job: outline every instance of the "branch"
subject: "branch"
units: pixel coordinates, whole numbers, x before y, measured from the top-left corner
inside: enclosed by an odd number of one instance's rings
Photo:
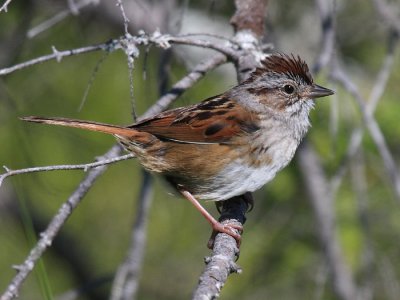
[[[117,2],[117,4],[116,4],[120,9],[123,18],[124,30],[125,34],[128,34],[128,29],[129,23],[130,21],[126,15],[125,10],[123,5],[122,0],[116,0]]]
[[[27,38],[32,38],[41,33],[49,29],[70,15],[77,15],[81,9],[91,4],[96,5],[101,1],[99,0],[82,0],[76,3],[72,0],[68,0],[69,8],[61,11],[49,19],[30,29],[27,33]]]
[[[143,116],[142,119],[150,117],[162,111],[167,107],[178,97],[205,75],[205,73],[213,69],[222,64],[227,60],[226,56],[218,54],[208,59],[203,61],[196,66],[191,72],[176,83],[172,87],[169,91],[158,100],[155,104],[151,106]]]
[[[381,68],[375,80],[375,83],[371,91],[369,96],[368,101],[362,100],[365,101],[365,109],[368,114],[373,115],[386,87],[391,73],[394,65],[393,63],[394,59],[395,45],[397,38],[393,36],[389,38],[389,42],[387,54],[382,62]],[[332,176],[331,182],[332,190],[335,191],[339,188],[348,165],[347,162],[351,160],[358,151],[361,145],[364,132],[364,128],[360,126],[354,129],[350,136],[349,143],[346,151],[346,155],[343,161],[333,177]]]
[[[8,5],[10,4],[11,0],[6,0],[2,6],[0,8],[0,12],[4,11],[7,12],[8,10]]]
[[[333,197],[320,162],[317,155],[313,149],[307,142],[304,142],[298,152],[299,161],[307,189],[316,218],[319,237],[324,248],[327,260],[332,276],[334,289],[339,298],[343,300],[351,300],[356,299],[357,291],[350,272],[344,260],[339,241],[335,233],[335,226],[333,202]]]
[[[267,1],[263,0],[235,0],[236,11],[230,21],[231,25],[233,26],[236,33],[245,31],[250,32],[257,37],[260,38],[264,35],[264,26],[265,12]]]
[[[41,257],[46,249],[49,247],[59,231],[68,218],[98,177],[107,169],[107,165],[101,165],[94,169],[92,169],[74,192],[69,198],[61,207],[49,224],[45,231],[40,234],[40,238],[35,246],[33,247],[28,256],[22,264],[14,267],[17,271],[17,275],[13,279],[0,299],[1,300],[9,300],[18,297],[18,292],[23,282],[34,267],[37,262]],[[107,153],[100,158],[102,160],[109,160],[120,154],[121,148],[116,145],[110,149]]]
[[[104,50],[108,44],[102,44],[98,45],[90,46],[69,50],[59,51],[52,45],[52,54],[42,56],[22,63],[17,64],[13,66],[6,68],[0,69],[0,76],[6,75],[11,73],[31,66],[37,64],[45,62],[51,60],[55,59],[59,62],[65,57],[86,53],[100,50]]]
[[[328,65],[331,61],[334,50],[335,42],[336,31],[336,27],[334,15],[334,11],[336,3],[335,1],[323,0],[316,0],[316,2],[321,21],[322,35],[321,51],[320,51],[316,62],[313,67],[314,73],[318,73],[321,69]],[[333,7],[330,7],[331,3]]]
[[[389,27],[396,31],[397,35],[400,36],[400,23],[399,16],[395,15],[396,10],[389,5],[385,0],[372,0],[372,1],[374,5],[381,17],[382,21],[386,23]]]
[[[262,39],[264,32],[264,19],[268,0],[235,0],[236,12],[230,21],[235,29],[235,35],[233,40],[240,45],[240,48],[246,50],[242,53],[238,53],[237,63],[237,77],[239,82],[246,80],[253,71],[255,67],[259,66],[260,61],[265,57],[260,41]],[[259,19],[263,16],[262,20]]]
[[[350,163],[351,178],[356,196],[358,218],[363,236],[363,242],[364,246],[361,253],[360,270],[358,280],[360,284],[359,293],[360,291],[360,299],[367,300],[372,300],[374,297],[374,288],[373,288],[375,280],[374,275],[375,271],[374,266],[376,260],[372,237],[373,235],[371,223],[369,219],[369,209],[368,205],[369,201],[368,187],[366,175],[367,174],[364,157],[362,149],[360,149]]]
[[[353,96],[360,108],[364,122],[364,123],[368,130],[372,139],[374,142],[383,161],[386,170],[388,174],[394,190],[397,197],[400,201],[400,175],[397,169],[397,165],[388,147],[384,136],[376,120],[367,107],[365,101],[361,95],[357,87],[346,74],[336,62],[332,71],[331,77],[340,84]]]
[[[213,299],[217,298],[228,277],[232,273],[240,273],[241,269],[235,262],[239,255],[239,250],[235,240],[227,234],[219,233],[215,238],[213,250],[210,257],[205,258],[206,267],[205,268],[199,279],[199,283],[194,292],[192,299],[197,300]],[[220,221],[224,224],[230,224],[241,225],[245,223],[245,214],[248,209],[248,205],[243,195],[222,202],[222,211]]]
[[[68,165],[56,165],[50,166],[36,167],[14,170],[12,170],[5,166],[3,166],[6,171],[6,173],[0,175],[0,187],[2,184],[3,180],[8,177],[23,174],[37,172],[47,171],[66,170],[73,170],[82,169],[86,172],[91,169],[101,166],[114,163],[120,161],[129,159],[135,157],[133,154],[127,154],[125,155],[104,160],[100,160],[96,162],[84,164]]]
[[[52,54],[41,56],[31,60],[6,68],[0,69],[0,76],[6,75],[19,70],[44,62],[55,59],[59,62],[65,57],[101,50],[111,52],[120,49],[122,49],[128,57],[133,58],[137,57],[139,53],[137,46],[152,44],[164,49],[171,47],[171,43],[185,45],[189,45],[216,50],[221,53],[234,60],[237,60],[239,56],[236,51],[232,49],[231,45],[220,44],[201,39],[195,39],[183,36],[177,36],[163,35],[158,31],[156,31],[149,35],[148,35],[143,32],[136,36],[132,36],[128,34],[118,39],[115,39],[105,43],[69,50],[59,51],[52,45]]]
[[[143,178],[137,206],[137,212],[131,238],[131,243],[129,248],[128,255],[123,263],[119,267],[116,273],[113,284],[110,299],[112,300],[129,299],[134,299],[137,292],[139,281],[139,277],[142,267],[146,242],[146,235],[148,216],[152,201],[153,192],[152,177],[148,172],[143,171]]]

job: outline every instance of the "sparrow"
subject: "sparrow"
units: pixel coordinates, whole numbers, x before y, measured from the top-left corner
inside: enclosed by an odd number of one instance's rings
[[[268,55],[245,81],[221,94],[207,99],[199,103],[165,111],[152,117],[128,126],[119,126],[95,122],[62,118],[26,117],[20,118],[25,121],[72,127],[112,134],[126,150],[134,154],[146,170],[162,175],[168,182],[198,209],[211,225],[214,231],[227,233],[240,242],[240,235],[235,230],[242,230],[241,226],[219,223],[197,200],[207,200],[222,201],[258,190],[269,181],[291,161],[301,141],[310,127],[309,114],[315,103],[316,98],[332,95],[334,91],[315,84],[306,63],[298,56],[277,53]]]

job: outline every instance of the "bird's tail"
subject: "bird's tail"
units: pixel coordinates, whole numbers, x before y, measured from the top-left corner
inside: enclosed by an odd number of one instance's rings
[[[78,128],[110,134],[120,137],[127,138],[131,138],[138,134],[137,130],[131,128],[120,126],[101,123],[89,121],[78,120],[63,118],[48,118],[33,116],[27,117],[21,117],[20,119],[25,121],[39,123],[54,125],[64,126]]]

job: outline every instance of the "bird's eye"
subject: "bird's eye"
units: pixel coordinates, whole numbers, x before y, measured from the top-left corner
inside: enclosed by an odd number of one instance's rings
[[[285,93],[290,95],[291,93],[292,95],[295,89],[294,86],[288,84],[284,86],[283,89]]]

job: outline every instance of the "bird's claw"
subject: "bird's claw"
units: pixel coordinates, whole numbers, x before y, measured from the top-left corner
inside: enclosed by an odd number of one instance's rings
[[[216,235],[219,233],[223,233],[227,234],[235,239],[237,244],[237,247],[240,248],[241,240],[241,235],[243,232],[243,226],[236,224],[223,224],[219,222],[212,224],[213,231],[209,240],[207,244],[208,249],[212,249],[214,245]]]

